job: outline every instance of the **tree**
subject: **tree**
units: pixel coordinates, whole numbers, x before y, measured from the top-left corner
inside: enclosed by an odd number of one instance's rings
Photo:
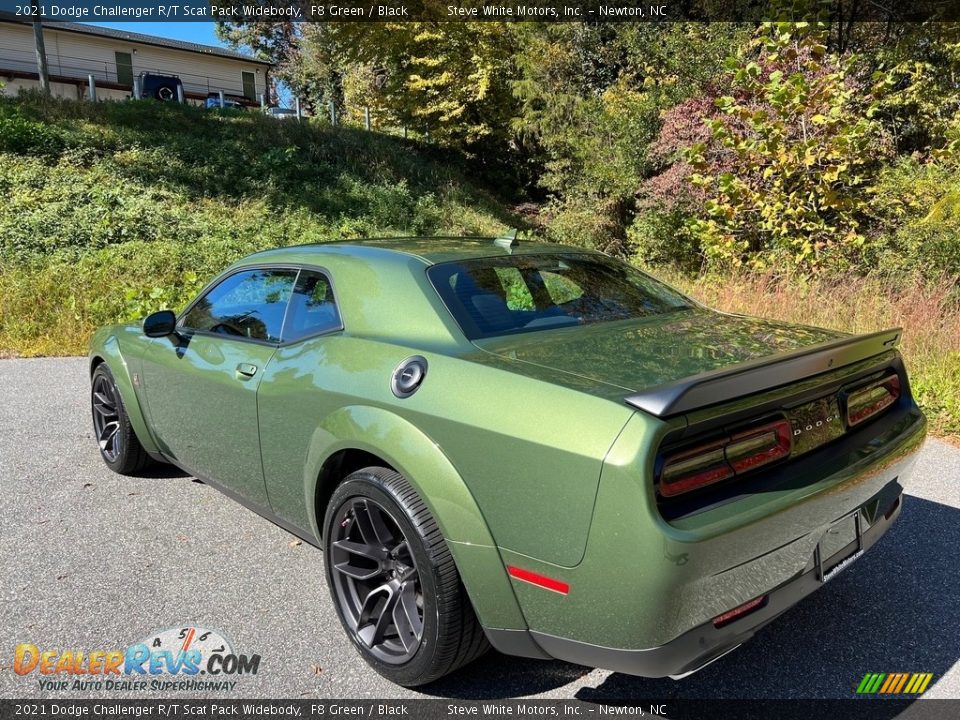
[[[290,21],[242,21],[230,22],[225,21],[216,23],[215,32],[219,38],[233,47],[246,50],[258,58],[272,62],[275,66],[274,77],[287,85],[296,96],[304,96],[303,90],[291,72],[291,68],[299,53],[300,24]],[[267,99],[272,103],[277,100],[276,96]],[[276,90],[275,86],[272,90],[275,96]]]
[[[745,266],[758,269],[776,266],[811,271],[850,264],[868,241],[861,228],[870,215],[870,193],[881,163],[891,149],[875,116],[878,100],[853,73],[854,57],[841,58],[826,51],[824,27],[805,24],[766,23],[758,31],[755,39],[726,61],[726,72],[707,93],[670,109],[653,149],[668,163],[658,177],[644,185],[646,196],[681,202],[689,216],[684,226],[709,264],[720,267]]]
[[[515,105],[508,87],[515,48],[512,30],[504,23],[450,23],[406,22],[401,23],[317,23],[304,34],[301,61],[304,74],[317,77],[327,58],[337,58],[342,74],[346,105],[349,112],[361,113],[364,106],[371,107],[380,123],[410,129],[440,143],[458,146],[469,146],[493,137],[506,142]]]
[[[699,92],[718,71],[721,62],[744,35],[743,29],[733,24],[581,24],[551,23],[539,25],[525,24],[520,28],[519,75],[513,87],[522,104],[516,126],[527,142],[539,148],[546,170],[540,181],[552,197],[547,210],[552,234],[559,240],[593,246],[622,256],[632,253],[629,229],[638,210],[636,191],[655,169],[647,150],[659,131],[662,115],[670,106]]]

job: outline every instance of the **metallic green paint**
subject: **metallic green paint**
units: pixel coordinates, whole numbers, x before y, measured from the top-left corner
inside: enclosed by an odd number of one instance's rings
[[[711,310],[697,308],[644,319],[601,323],[583,327],[569,327],[474,341],[482,349],[528,363],[560,369],[595,381],[608,383],[633,391],[747,361],[773,355],[841,337],[842,333],[733,315],[723,315]]]
[[[143,354],[140,392],[145,398],[148,419],[161,450],[201,477],[215,479],[250,502],[267,507],[260,453],[260,439],[258,430],[257,393],[264,371],[276,351],[274,346],[197,333],[183,342],[168,337],[152,339]],[[255,372],[249,378],[237,369],[251,364]],[[198,401],[202,404],[202,412],[196,412]]]
[[[824,468],[821,480],[809,486],[756,495],[696,516],[678,528],[662,520],[656,510],[652,483],[646,481],[652,471],[655,445],[649,439],[662,437],[665,431],[637,412],[605,460],[586,555],[576,568],[563,568],[504,550],[503,560],[570,584],[569,595],[561,596],[515,581],[515,590],[530,628],[551,635],[613,648],[638,649],[660,646],[725,611],[765,593],[811,567],[815,547],[838,517],[866,502],[892,479],[907,477],[925,433],[925,421],[918,410],[886,429],[877,442],[847,455],[837,456]]]
[[[666,643],[723,611],[764,593],[809,568],[816,545],[837,519],[863,505],[894,478],[905,478],[924,435],[924,420],[911,399],[905,411],[872,422],[858,445],[839,443],[808,483],[781,485],[668,521],[658,510],[653,479],[658,448],[701,428],[871,369],[874,364],[900,362],[895,351],[788,386],[663,420],[626,405],[626,392],[841,337],[839,333],[724,314],[699,307],[641,321],[621,321],[468,342],[425,276],[430,263],[476,257],[558,251],[558,246],[522,242],[511,250],[484,240],[429,238],[303,246],[257,253],[231,266],[220,277],[243,267],[310,267],[330,276],[344,329],[293,343],[275,345],[200,334],[149,340],[135,325],[104,328],[91,341],[91,362],[108,362],[138,438],[150,452],[158,452],[190,471],[217,481],[259,510],[318,543],[328,486],[317,487],[328,461],[342,451],[366,451],[403,474],[430,507],[448,543],[480,621],[487,628],[527,630],[613,648],[648,648]],[[416,393],[402,400],[391,393],[390,378],[398,364],[415,353],[427,359],[427,376]],[[514,565],[570,584],[565,596],[508,577],[504,566]],[[251,378],[236,375],[241,363],[257,366]]]
[[[395,367],[410,354],[410,348],[337,334],[280,349],[267,370],[259,396],[263,460],[272,507],[280,516],[299,523],[304,519],[303,495],[291,489],[299,486],[304,469],[303,448],[316,448],[309,454],[323,459],[345,447],[354,447],[402,464],[399,458],[411,456],[410,446],[430,445],[441,449],[446,458],[456,458],[456,474],[469,480],[470,494],[484,510],[484,517],[473,518],[503,546],[572,566],[582,557],[603,456],[633,412],[626,406],[516,374],[496,365],[464,362],[461,357],[422,352],[430,366],[422,388],[405,401],[392,395],[388,381]],[[455,502],[435,513],[449,540],[487,544],[467,521]],[[565,500],[548,505],[544,522],[532,528],[527,521],[532,508],[542,508],[545,491]],[[415,485],[430,477],[410,469],[407,475]],[[576,415],[591,418],[587,428],[567,420]],[[550,395],[552,412],[544,416],[541,400]],[[319,466],[307,464],[308,475],[318,476]],[[359,397],[365,399],[361,410],[354,404]]]
[[[153,438],[141,408],[137,391],[134,385],[134,374],[140,374],[140,351],[143,347],[144,338],[138,326],[114,326],[99,329],[91,339],[90,368],[91,374],[99,362],[106,362],[112,373],[128,417],[135,432],[143,447],[150,453],[156,453],[159,449]]]

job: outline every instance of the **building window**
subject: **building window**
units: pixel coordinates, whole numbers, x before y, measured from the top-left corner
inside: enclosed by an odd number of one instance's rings
[[[133,86],[133,72],[132,55],[129,53],[119,52],[115,52],[115,58],[117,81],[120,84]]]
[[[248,99],[255,102],[257,100],[256,83],[255,74],[252,72],[242,71],[242,79],[243,95]]]

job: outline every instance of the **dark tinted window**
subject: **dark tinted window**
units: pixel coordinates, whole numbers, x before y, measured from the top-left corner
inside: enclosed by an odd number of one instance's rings
[[[256,82],[254,73],[245,71],[242,71],[241,75],[242,77],[242,83],[243,93],[246,98],[253,101],[257,100],[256,87]]]
[[[115,52],[115,58],[117,82],[123,85],[132,86],[133,82],[133,73],[132,54],[121,52]]]
[[[297,270],[279,269],[259,269],[235,273],[223,280],[198,301],[182,321],[182,328],[211,332],[233,337],[279,342],[286,309],[297,275]]]
[[[430,279],[466,335],[470,339],[520,332],[598,322],[647,317],[690,307],[690,302],[683,296],[627,264],[599,255],[567,253],[488,258],[436,265],[428,271]]]
[[[313,335],[342,328],[341,322],[328,277],[319,272],[315,271],[302,270],[298,279],[290,301],[289,308],[283,332],[284,342],[294,341]]]

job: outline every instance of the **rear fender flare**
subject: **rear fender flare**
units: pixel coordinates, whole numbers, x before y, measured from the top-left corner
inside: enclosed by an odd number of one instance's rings
[[[434,441],[409,421],[386,409],[369,406],[355,405],[341,408],[325,418],[315,431],[306,462],[305,500],[312,531],[320,539],[323,519],[317,506],[317,484],[325,461],[341,450],[352,449],[365,451],[381,458],[404,476],[417,491],[435,517],[447,542],[478,617],[484,626],[500,628],[527,628],[501,557],[480,509],[468,487],[451,462]]]

